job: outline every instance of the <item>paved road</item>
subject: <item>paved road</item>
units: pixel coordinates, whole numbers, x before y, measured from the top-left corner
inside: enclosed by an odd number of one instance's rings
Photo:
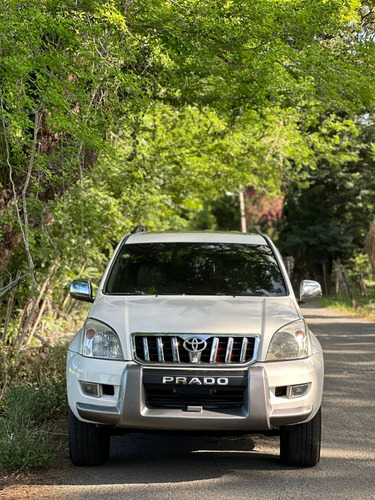
[[[179,500],[258,499],[375,499],[375,324],[344,316],[339,313],[324,309],[305,307],[304,312],[311,329],[317,334],[324,348],[326,365],[325,392],[323,404],[323,445],[321,462],[317,467],[305,470],[280,466],[278,458],[278,438],[257,436],[238,439],[151,436],[142,434],[113,438],[113,452],[109,463],[99,468],[71,468],[56,478],[55,486],[51,477],[41,485],[11,488],[3,491],[4,498],[91,500],[106,499]]]

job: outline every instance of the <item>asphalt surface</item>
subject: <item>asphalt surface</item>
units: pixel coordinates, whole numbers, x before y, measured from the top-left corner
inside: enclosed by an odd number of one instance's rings
[[[326,370],[323,406],[323,437],[321,462],[315,468],[303,469],[282,466],[279,462],[279,438],[259,436],[233,439],[225,438],[136,434],[112,438],[112,451],[110,461],[102,467],[78,468],[69,465],[62,475],[57,476],[55,484],[49,480],[33,486],[13,486],[0,492],[0,498],[28,499],[115,500],[123,499],[162,500],[197,499],[201,500],[234,499],[375,499],[375,390],[375,324],[325,309],[304,306],[304,314],[311,329],[318,337],[324,349]]]

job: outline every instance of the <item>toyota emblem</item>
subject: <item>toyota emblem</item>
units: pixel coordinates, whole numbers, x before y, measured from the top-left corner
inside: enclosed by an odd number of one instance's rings
[[[191,353],[197,353],[201,352],[207,347],[207,343],[204,339],[196,337],[191,337],[187,339],[186,339],[183,344],[184,349]]]

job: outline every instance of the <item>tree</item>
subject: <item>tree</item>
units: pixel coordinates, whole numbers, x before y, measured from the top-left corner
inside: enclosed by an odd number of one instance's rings
[[[373,208],[375,201],[374,159],[373,154],[375,135],[374,125],[367,117],[357,121],[358,136],[351,124],[349,129],[344,124],[345,120],[341,121],[343,126],[340,130],[331,127],[332,123],[328,118],[326,132],[333,138],[332,149],[325,152],[325,158],[322,156],[315,171],[310,171],[308,188],[302,189],[292,184],[288,189],[283,212],[283,218],[280,228],[279,244],[285,255],[293,255],[296,263],[296,281],[307,276],[322,282],[327,290],[331,288],[330,277],[333,267],[333,261],[339,259],[347,264],[354,255],[364,250],[366,236],[373,220]]]
[[[65,1],[21,2],[17,0],[4,0],[0,15],[2,68],[1,73],[1,178],[1,205],[4,210],[1,221],[3,235],[0,242],[1,272],[5,271],[14,250],[22,239],[25,247],[30,272],[35,286],[31,228],[42,225],[48,214],[44,209],[44,204],[62,193],[78,179],[82,179],[84,171],[93,165],[103,145],[107,131],[118,113],[125,113],[131,92],[137,93],[136,84],[132,82],[132,75],[121,72],[121,64],[132,57],[132,47],[121,48],[127,31],[122,19],[117,17],[113,9],[113,2],[108,2],[106,12],[101,7],[101,2],[82,2],[80,6],[75,2]],[[121,86],[122,92],[127,86],[129,96],[120,98],[118,91]]]

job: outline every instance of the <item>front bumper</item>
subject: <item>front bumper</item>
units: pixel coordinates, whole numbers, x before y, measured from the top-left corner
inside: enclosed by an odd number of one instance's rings
[[[266,363],[257,363],[247,367],[241,367],[238,371],[248,376],[242,407],[216,410],[198,410],[188,411],[184,409],[154,408],[147,407],[143,379],[144,371],[149,368],[133,362],[110,361],[87,358],[69,351],[67,363],[68,400],[73,413],[81,420],[126,429],[155,430],[233,430],[262,431],[285,425],[290,425],[310,420],[318,410],[321,404],[323,381],[323,359],[321,353],[302,360]],[[96,397],[88,396],[82,392],[81,381],[114,386],[113,394]],[[276,388],[309,383],[309,390],[304,396],[290,399],[285,395],[279,396]],[[174,371],[178,374],[189,374],[189,368],[176,368],[168,366],[156,368],[162,370]],[[227,369],[221,369],[220,373],[225,376]],[[237,371],[231,367],[230,372]]]

